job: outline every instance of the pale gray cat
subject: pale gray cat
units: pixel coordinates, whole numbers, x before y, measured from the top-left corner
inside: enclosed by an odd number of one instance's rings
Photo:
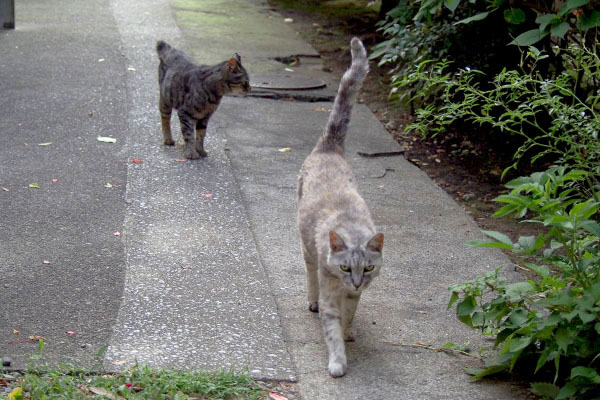
[[[352,64],[342,77],[325,132],[302,165],[298,183],[298,223],[306,268],[309,309],[314,312],[320,311],[320,316],[329,354],[329,373],[334,377],[344,376],[347,368],[344,340],[353,342],[352,322],[361,293],[379,273],[382,263],[383,234],[376,231],[366,204],[358,192],[353,173],[349,164],[344,158],[344,140],[357,94],[368,71],[367,54],[360,40],[354,37],[351,42]]]

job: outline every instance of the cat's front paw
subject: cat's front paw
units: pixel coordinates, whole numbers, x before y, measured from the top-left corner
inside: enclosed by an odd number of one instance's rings
[[[164,144],[165,145],[172,146],[176,143],[175,142],[172,138],[165,138],[163,142]]]
[[[196,159],[200,158],[200,154],[196,151],[194,150],[189,150],[184,153],[184,157],[188,159]]]
[[[354,342],[355,340],[355,338],[354,333],[352,329],[346,329],[344,332],[344,340],[348,342]]]
[[[330,363],[329,361],[329,367],[328,367],[330,375],[335,378],[341,377],[345,375],[347,367],[346,365],[338,362],[331,361]]]
[[[206,151],[202,150],[197,150],[197,153],[200,155],[198,156],[203,158],[208,156],[206,155],[208,155]]]
[[[315,313],[319,311],[319,309],[318,302],[310,302],[309,305],[309,309],[311,312],[315,312]]]

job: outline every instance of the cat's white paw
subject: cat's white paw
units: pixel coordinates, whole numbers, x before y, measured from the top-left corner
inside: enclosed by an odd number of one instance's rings
[[[191,151],[186,151],[184,154],[185,158],[190,159],[196,159],[200,158],[200,154],[194,150],[189,150]]]
[[[338,362],[332,362],[329,362],[329,372],[331,376],[335,378],[344,376],[347,368],[346,365]]]

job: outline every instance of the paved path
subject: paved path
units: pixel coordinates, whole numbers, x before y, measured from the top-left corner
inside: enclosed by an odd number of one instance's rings
[[[0,267],[0,355],[10,355],[15,367],[22,367],[38,345],[27,340],[30,335],[46,337],[45,356],[51,361],[94,365],[99,347],[107,345],[103,368],[116,371],[136,362],[158,367],[217,369],[221,367],[245,368],[256,378],[297,381],[304,399],[519,399],[519,391],[505,384],[471,383],[461,369],[478,364],[476,360],[408,346],[416,342],[485,344],[446,309],[448,286],[509,262],[500,252],[464,247],[466,241],[480,236],[476,225],[459,206],[403,157],[364,159],[355,153],[394,150],[397,145],[363,104],[356,106],[346,149],[377,225],[386,235],[384,271],[362,300],[357,315],[357,342],[348,345],[349,373],[342,379],[330,379],[326,369],[327,356],[317,316],[306,310],[303,267],[295,225],[295,188],[298,169],[325,125],[329,103],[276,101],[257,97],[227,97],[210,123],[207,138],[208,159],[181,163],[181,143],[173,149],[161,146],[157,99],[155,41],[161,38],[192,53],[200,62],[215,62],[237,51],[251,73],[290,75],[273,57],[315,53],[313,49],[261,1],[103,0],[96,2],[24,0],[17,3],[17,30],[0,32],[1,134],[5,144],[0,150],[0,185],[10,191],[0,191],[0,253],[5,261]],[[306,93],[300,98],[326,98],[334,93],[336,78],[320,71],[318,62],[297,68],[294,73],[328,81],[328,89]],[[98,142],[97,135],[117,138],[114,144]],[[28,187],[36,181],[40,189]],[[290,146],[291,152],[277,151]]]

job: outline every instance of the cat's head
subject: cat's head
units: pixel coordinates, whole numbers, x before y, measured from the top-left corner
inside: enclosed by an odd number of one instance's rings
[[[247,71],[242,65],[240,56],[236,53],[225,63],[222,73],[224,80],[231,91],[235,93],[244,94],[248,93],[250,90],[249,77]]]
[[[383,261],[382,251],[384,239],[383,233],[379,233],[363,241],[351,244],[350,241],[345,241],[338,233],[331,231],[329,234],[329,252],[327,260],[327,267],[330,273],[338,277],[342,281],[345,288],[351,291],[360,291],[367,287],[373,279],[379,274]]]

